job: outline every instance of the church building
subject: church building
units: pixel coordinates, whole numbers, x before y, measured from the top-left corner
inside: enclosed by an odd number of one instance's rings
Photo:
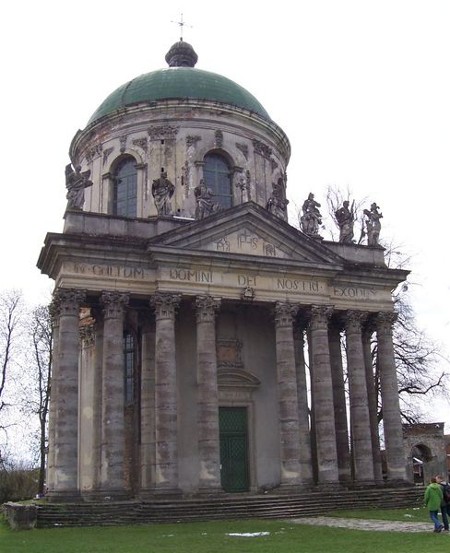
[[[290,144],[286,135],[252,94],[226,77],[196,68],[197,54],[182,38],[166,54],[168,67],[139,76],[112,92],[92,115],[85,129],[78,131],[69,147],[71,164],[66,167],[67,206],[62,233],[47,233],[37,266],[55,282],[52,310],[54,340],[47,483],[49,499],[59,501],[168,497],[264,492],[297,493],[322,485],[346,486],[393,484],[407,480],[392,335],[395,315],[390,291],[406,278],[407,271],[388,268],[377,240],[359,246],[351,240],[325,241],[314,226],[318,203],[307,188],[302,231],[288,224],[286,191]],[[380,378],[386,470],[383,475],[371,348],[375,341]]]

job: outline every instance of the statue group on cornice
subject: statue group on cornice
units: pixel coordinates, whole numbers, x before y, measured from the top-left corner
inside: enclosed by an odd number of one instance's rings
[[[310,192],[302,207],[302,213],[300,216],[300,229],[307,235],[314,238],[322,238],[319,234],[319,228],[322,223],[322,216],[319,209],[321,206],[314,198],[314,194]],[[357,218],[356,215],[355,202],[353,201],[351,205],[349,201],[345,200],[340,208],[334,211],[334,216],[336,223],[339,228],[339,242],[345,244],[354,244],[354,224]],[[383,216],[378,205],[374,201],[369,208],[363,210],[364,219],[360,242],[364,236],[367,236],[367,246],[378,246],[381,227],[380,220]]]
[[[67,210],[83,210],[85,188],[94,185],[90,178],[90,170],[81,172],[81,167],[68,164],[65,170],[67,194]],[[315,200],[314,194],[310,192],[302,206],[302,212],[300,216],[300,227],[303,233],[311,237],[321,239],[319,229],[322,224],[321,204]],[[167,172],[162,171],[159,178],[153,180],[151,190],[158,216],[172,216],[171,201],[175,191],[175,186],[167,177]],[[334,217],[339,229],[339,242],[345,244],[354,244],[354,224],[356,220],[355,202],[345,200],[340,208],[334,211]],[[214,201],[214,194],[203,178],[194,189],[195,205],[195,220],[201,220],[220,210],[220,205]],[[360,240],[367,235],[367,246],[378,246],[381,227],[381,220],[383,216],[378,205],[374,201],[368,209],[364,209],[363,214],[365,218]],[[281,178],[276,182],[272,184],[272,192],[266,204],[266,209],[282,220],[286,220],[286,210],[288,203],[284,193],[283,179]]]

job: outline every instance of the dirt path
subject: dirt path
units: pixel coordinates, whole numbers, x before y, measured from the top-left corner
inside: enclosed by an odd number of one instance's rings
[[[431,521],[430,522],[386,521],[358,519],[349,519],[329,517],[305,517],[301,518],[290,519],[290,522],[298,524],[324,526],[344,528],[371,531],[376,531],[417,532],[431,532],[433,528]],[[444,535],[450,535],[449,532],[443,532]]]

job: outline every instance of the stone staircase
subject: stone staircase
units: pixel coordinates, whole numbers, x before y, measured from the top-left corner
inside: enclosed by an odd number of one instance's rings
[[[223,497],[169,500],[106,502],[96,502],[40,504],[37,508],[37,528],[125,525],[245,519],[255,518],[268,519],[282,519],[308,516],[321,515],[335,509],[364,509],[377,507],[388,508],[422,506],[424,489],[421,485],[396,488],[374,488],[355,490],[339,490],[313,491],[295,495],[279,495],[271,493],[260,495],[224,495]]]

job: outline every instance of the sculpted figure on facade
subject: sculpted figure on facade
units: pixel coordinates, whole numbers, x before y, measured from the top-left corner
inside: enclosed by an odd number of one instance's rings
[[[306,234],[312,236],[318,236],[319,227],[322,223],[322,217],[319,208],[322,205],[315,200],[314,199],[314,194],[310,193],[307,198],[304,202],[302,208],[302,214],[300,218],[300,223],[302,231]]]
[[[284,196],[284,192],[283,188],[282,179],[277,182],[272,184],[272,193],[267,202],[266,207],[267,210],[283,220],[286,220],[286,209],[289,202]]]
[[[342,207],[335,211],[336,220],[340,230],[339,241],[341,243],[353,243],[354,232],[353,228],[355,219],[354,202],[353,202],[351,207],[349,207],[349,201],[345,200]]]
[[[155,203],[157,209],[158,215],[168,215],[171,213],[170,200],[174,193],[175,188],[171,181],[167,179],[167,173],[163,171],[158,179],[153,180],[152,187],[152,193]]]
[[[84,202],[84,192],[85,188],[92,186],[93,182],[89,180],[90,174],[89,170],[81,172],[81,167],[77,166],[75,172],[71,164],[67,164],[65,171],[67,192],[66,197],[68,201],[67,205],[67,209],[78,210],[82,210]]]
[[[199,185],[194,189],[194,194],[196,201],[195,219],[200,220],[210,215],[214,212],[219,210],[219,206],[212,200],[214,195],[202,178]]]
[[[380,219],[384,216],[379,211],[379,207],[375,202],[371,204],[370,210],[364,208],[364,214],[366,217],[366,227],[368,243],[368,246],[375,246],[379,245],[379,236],[381,228],[381,224]]]

